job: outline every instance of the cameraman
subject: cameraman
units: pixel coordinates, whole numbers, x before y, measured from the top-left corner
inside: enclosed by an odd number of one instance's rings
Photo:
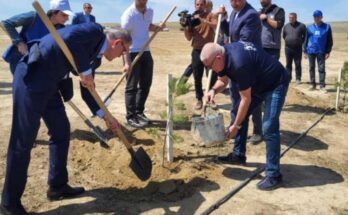
[[[184,28],[184,33],[187,40],[190,41],[192,40],[192,44],[191,44],[193,48],[191,56],[192,56],[192,64],[195,83],[195,89],[197,102],[194,109],[199,110],[203,107],[202,97],[203,99],[202,79],[204,70],[204,66],[200,58],[200,54],[203,47],[206,43],[213,42],[214,38],[215,30],[217,24],[217,20],[215,19],[213,14],[205,11],[206,5],[206,0],[195,0],[195,10],[194,15],[190,18],[180,20],[181,24]]]

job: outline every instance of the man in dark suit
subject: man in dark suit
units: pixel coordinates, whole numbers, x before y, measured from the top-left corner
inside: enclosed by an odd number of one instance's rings
[[[68,197],[73,197],[84,192],[84,187],[75,188],[68,186],[67,160],[70,136],[70,126],[58,88],[59,81],[67,76],[72,67],[51,35],[49,34],[32,45],[28,54],[19,62],[14,76],[13,87],[13,113],[11,134],[8,149],[6,174],[1,202],[1,209],[10,214],[27,214],[21,203],[21,197],[24,191],[26,182],[31,150],[40,126],[40,120],[42,117],[48,127],[49,141],[49,168],[47,196],[49,200],[56,200]],[[128,32],[121,30],[111,30],[105,33],[100,25],[92,23],[80,24],[82,25],[69,26],[58,31],[61,36],[71,51],[76,63],[78,71],[73,72],[81,72],[81,82],[84,87],[94,88],[94,82],[91,72],[91,64],[103,55],[110,61],[128,51],[132,40]],[[106,120],[107,125],[111,130],[119,129],[119,123],[114,119],[110,121]]]
[[[95,16],[91,15],[91,12],[93,8],[91,4],[89,3],[84,3],[83,6],[83,12],[77,13],[76,14],[73,18],[72,23],[73,24],[89,23],[90,22],[95,23],[96,21]]]

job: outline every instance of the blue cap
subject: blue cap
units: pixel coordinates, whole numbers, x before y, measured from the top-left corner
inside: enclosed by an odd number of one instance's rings
[[[323,15],[321,11],[320,10],[316,10],[315,12],[314,10],[313,17],[322,17]]]

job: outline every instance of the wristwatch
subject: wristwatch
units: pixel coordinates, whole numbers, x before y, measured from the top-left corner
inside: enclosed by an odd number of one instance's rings
[[[239,130],[240,130],[242,126],[240,125],[233,124],[233,126],[234,126]]]

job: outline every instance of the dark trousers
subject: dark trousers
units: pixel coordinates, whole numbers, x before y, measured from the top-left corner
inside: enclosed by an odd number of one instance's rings
[[[92,96],[87,88],[83,87],[81,83],[80,84],[80,88],[81,96],[84,101],[85,102],[92,113],[94,115],[96,115],[96,113],[100,108],[96,101],[94,100],[93,96]],[[93,77],[95,77],[95,71],[93,68],[92,73]]]
[[[52,187],[59,187],[65,185],[68,181],[67,163],[70,135],[70,125],[65,110],[64,105],[58,90],[50,90],[42,92],[33,92],[28,89],[23,81],[23,79],[27,72],[27,65],[21,61],[17,66],[14,78],[13,87],[13,113],[11,133],[7,156],[6,174],[2,196],[2,205],[10,207],[18,207],[21,203],[20,199],[24,191],[27,179],[27,173],[30,160],[30,154],[40,126],[40,119],[42,118],[47,126],[49,137],[49,169],[48,184]]]
[[[324,87],[326,86],[325,81],[326,74],[325,69],[325,54],[308,54],[309,64],[310,82],[314,87],[316,86],[315,73],[315,60],[317,59],[318,66],[319,78],[320,87]]]
[[[293,61],[295,64],[295,68],[296,80],[297,80],[301,81],[302,71],[301,63],[302,59],[302,49],[301,47],[295,48],[285,47],[286,64],[286,68],[290,76],[290,81],[292,78],[292,67]]]
[[[183,76],[187,77],[188,78],[192,75],[193,71],[193,68],[191,63],[185,70],[183,74]],[[211,88],[215,83],[216,82],[218,77],[217,72],[216,74],[213,70],[212,73],[212,75],[209,88],[210,90]],[[208,76],[208,73],[205,75]],[[208,72],[207,69],[206,71]]]
[[[136,116],[136,114],[141,114],[144,112],[146,100],[147,100],[152,82],[153,72],[153,59],[151,54],[149,51],[145,51],[139,60],[134,66],[132,70],[127,78],[127,84],[125,90],[125,97],[127,114],[126,116],[127,120]],[[138,53],[130,53],[131,59],[133,61]]]
[[[200,59],[201,49],[193,49],[192,52],[191,57],[192,55],[192,66],[193,70],[195,87],[196,99],[201,101],[204,95],[203,92],[202,81],[204,70],[204,65],[202,61]]]

